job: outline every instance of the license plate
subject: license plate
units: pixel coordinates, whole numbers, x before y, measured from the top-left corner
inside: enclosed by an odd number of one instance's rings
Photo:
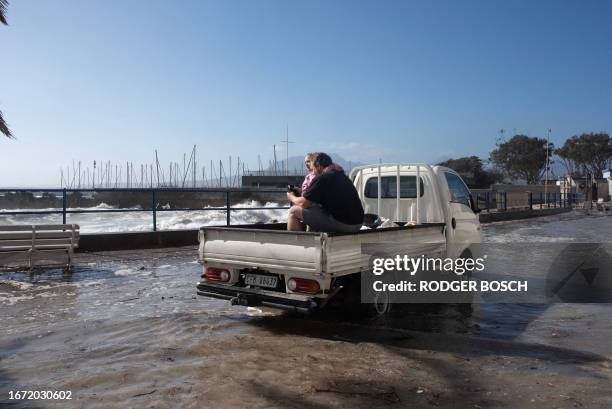
[[[272,288],[276,288],[278,281],[278,277],[262,275],[251,274],[247,274],[245,278],[245,285],[252,285],[262,287]]]

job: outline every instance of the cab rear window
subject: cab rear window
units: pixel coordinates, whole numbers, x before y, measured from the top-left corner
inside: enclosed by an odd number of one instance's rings
[[[416,176],[400,176],[400,198],[416,198]],[[396,190],[397,188],[396,176],[383,176],[381,179],[381,198],[396,198],[397,196]],[[372,177],[367,179],[364,191],[364,196],[367,198],[378,198],[378,177]],[[423,179],[420,177],[420,197],[424,196],[424,186]]]

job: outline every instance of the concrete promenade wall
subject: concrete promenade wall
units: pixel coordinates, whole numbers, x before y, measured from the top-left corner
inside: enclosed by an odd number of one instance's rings
[[[553,215],[568,212],[572,210],[571,208],[547,208],[545,209],[536,209],[532,210],[526,209],[510,209],[507,211],[499,211],[488,213],[482,212],[478,215],[481,223],[488,223],[492,222],[525,219],[529,218]]]
[[[198,244],[198,230],[170,230],[172,231],[105,233],[81,234],[77,252],[98,251],[123,250],[174,247],[193,245]]]
[[[108,233],[82,234],[80,238],[78,252],[105,251],[173,247],[196,245],[198,244],[198,230],[173,230],[171,231],[142,232]],[[572,209],[564,208],[551,208],[553,209],[515,210],[510,210],[503,212],[479,213],[481,223],[523,219],[535,217],[553,215],[569,211]]]

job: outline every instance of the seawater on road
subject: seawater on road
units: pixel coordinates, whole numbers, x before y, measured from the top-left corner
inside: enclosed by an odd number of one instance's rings
[[[470,313],[450,307],[440,309],[422,308],[382,322],[348,322],[335,315],[308,319],[275,312],[229,306],[225,301],[196,297],[194,288],[201,272],[194,247],[174,249],[80,254],[74,271],[68,274],[58,270],[31,273],[9,272],[0,274],[0,312],[3,320],[0,336],[0,403],[18,407],[103,407],[166,408],[187,407],[426,407],[507,408],[524,407],[573,407],[604,408],[612,406],[612,307],[608,304],[478,304]],[[612,242],[612,216],[569,214],[482,226],[486,243],[536,242]],[[10,390],[36,390],[73,391],[71,401],[9,401]]]

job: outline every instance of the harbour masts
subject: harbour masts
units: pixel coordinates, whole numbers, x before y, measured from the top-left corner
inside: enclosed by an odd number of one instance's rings
[[[195,189],[195,144],[189,159],[189,161],[185,167],[184,165],[184,170],[182,184],[182,188],[185,188],[186,180],[187,182],[187,177],[192,166],[192,161],[194,166],[193,169],[193,186]]]
[[[197,148],[195,144],[193,150],[193,188],[196,188],[196,148]]]
[[[290,141],[289,138],[288,124],[287,123],[286,130],[286,136],[285,140],[280,141],[286,144],[286,152],[285,171],[285,176],[289,175],[289,161],[288,163],[289,155],[289,144],[295,142]]]
[[[157,186],[159,187],[160,185],[160,180],[159,175],[160,171],[158,155],[157,150],[155,150],[156,169]]]
[[[279,162],[276,150],[276,144],[273,145],[273,158],[268,160],[267,166],[261,156],[257,154],[257,165],[252,172],[250,166],[238,156],[231,155],[227,157],[228,162],[211,160],[208,170],[197,161],[197,145],[193,145],[189,158],[184,152],[182,165],[179,161],[171,161],[164,164],[160,161],[159,152],[155,148],[155,162],[135,164],[129,160],[125,161],[125,176],[123,172],[123,165],[109,160],[92,160],[92,166],[87,166],[85,162],[75,159],[66,167],[60,166],[60,185],[64,188],[93,190],[98,189],[164,188],[195,189],[199,187],[226,187],[231,188],[241,186],[241,178],[254,171],[261,175],[288,175],[290,172],[287,152],[290,144],[295,142],[289,140],[287,127],[287,134],[283,141],[286,150],[284,159]],[[168,172],[167,179],[164,169],[165,165]],[[294,171],[298,171],[298,167],[294,167]],[[201,184],[197,181],[201,176]]]
[[[547,128],[547,134],[546,155],[545,176],[545,184],[544,189],[545,203],[548,204],[548,197],[547,193],[548,189],[548,182],[549,160],[549,149],[550,141],[549,143],[550,138],[551,128]]]

